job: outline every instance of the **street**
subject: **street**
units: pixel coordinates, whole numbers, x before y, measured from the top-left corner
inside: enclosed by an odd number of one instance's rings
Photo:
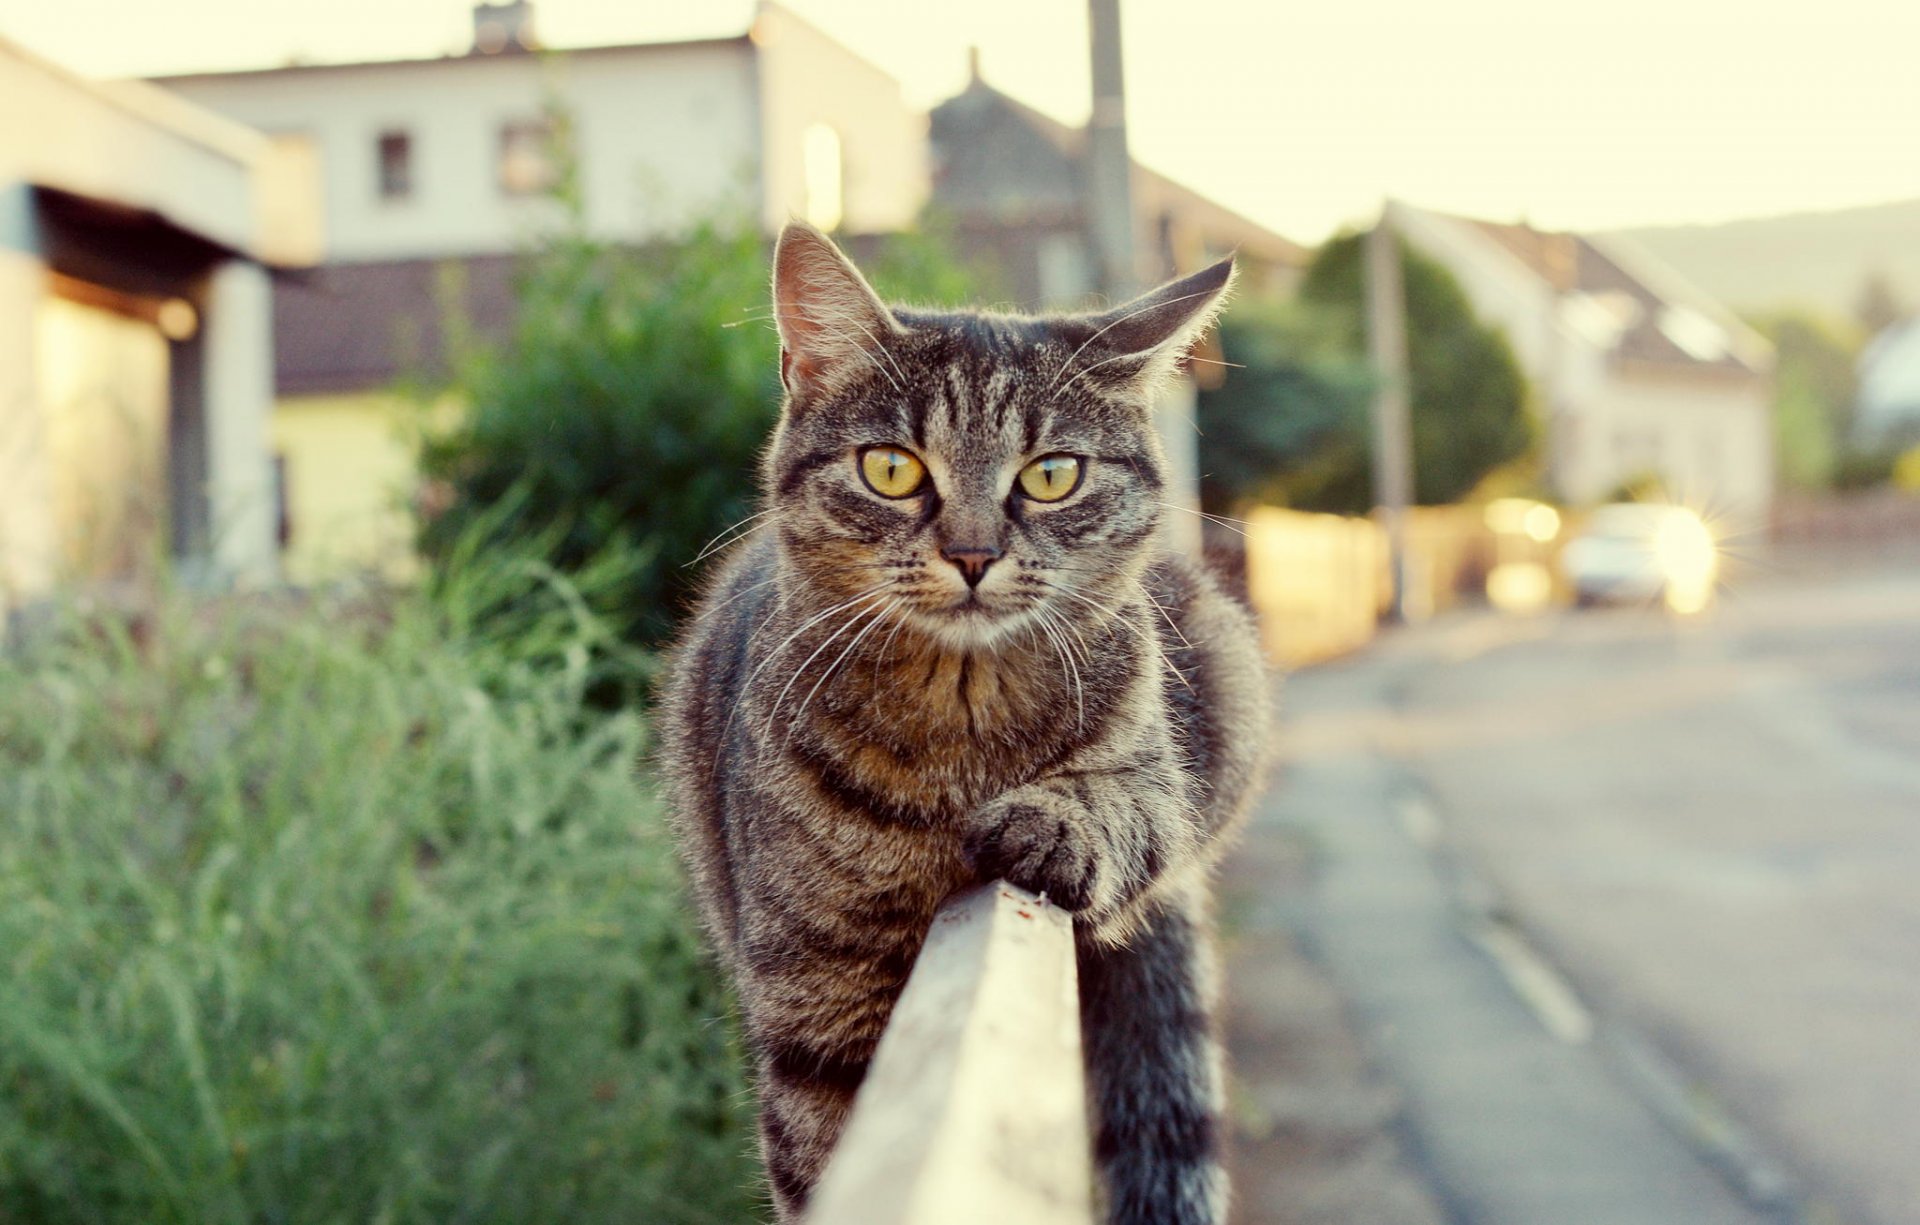
[[[1284,933],[1347,1002],[1347,1020],[1367,1050],[1366,1094],[1392,1096],[1393,1169],[1425,1181],[1449,1219],[1474,1222],[1838,1221],[1883,1225],[1920,1222],[1920,734],[1920,567],[1884,565],[1803,578],[1777,571],[1740,582],[1708,617],[1687,625],[1633,609],[1559,613],[1529,620],[1465,613],[1392,635],[1352,661],[1301,673],[1287,687],[1280,780],[1229,877],[1230,991],[1242,1003],[1267,974],[1261,939]],[[1240,1006],[1229,1035],[1258,1099],[1261,1052]],[[1247,1204],[1245,1221],[1311,1219]],[[1422,1222],[1430,1213],[1350,1218]]]

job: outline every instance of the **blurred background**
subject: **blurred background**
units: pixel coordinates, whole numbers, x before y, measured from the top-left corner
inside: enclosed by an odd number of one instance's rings
[[[576,1220],[741,1221],[760,1203],[725,995],[699,957],[644,769],[645,693],[707,560],[753,527],[753,467],[779,398],[765,290],[771,234],[796,215],[834,232],[888,299],[1030,311],[1095,307],[1235,252],[1237,299],[1158,409],[1181,504],[1167,537],[1234,577],[1290,683],[1274,785],[1223,888],[1243,1222],[1920,1222],[1920,824],[1920,179],[1919,10],[1862,0],[1768,12],[1715,0],[1587,6],[989,1],[936,8],[847,0],[640,6],[581,0],[0,1],[0,1087],[0,1220]]]

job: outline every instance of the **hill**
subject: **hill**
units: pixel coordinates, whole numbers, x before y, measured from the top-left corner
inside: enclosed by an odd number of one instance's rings
[[[1619,231],[1735,310],[1750,311],[1799,304],[1850,316],[1868,277],[1877,272],[1886,274],[1899,300],[1911,309],[1920,305],[1920,199],[1873,206],[1742,220],[1722,224],[1655,227]]]

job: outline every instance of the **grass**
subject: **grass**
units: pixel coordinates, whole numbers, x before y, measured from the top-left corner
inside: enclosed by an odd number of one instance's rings
[[[513,575],[544,628],[506,649],[445,598],[405,595],[384,603],[166,603],[138,615],[70,615],[0,660],[0,1219],[9,1222],[742,1222],[755,1214],[755,1193],[740,1065],[722,991],[702,961],[656,803],[637,769],[646,729],[634,713],[604,713],[584,697],[603,681],[593,625],[563,590]]]

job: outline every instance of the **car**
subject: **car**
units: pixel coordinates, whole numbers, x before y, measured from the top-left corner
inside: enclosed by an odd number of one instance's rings
[[[1599,507],[1560,553],[1560,567],[1578,605],[1663,602],[1673,612],[1685,614],[1701,612],[1710,604],[1718,573],[1718,548],[1710,529],[1696,512],[1684,506],[1654,503],[1616,503]]]

